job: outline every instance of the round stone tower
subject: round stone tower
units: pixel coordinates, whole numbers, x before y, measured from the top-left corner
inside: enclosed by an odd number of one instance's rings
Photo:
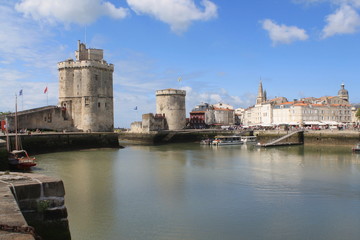
[[[343,87],[345,86],[343,82],[341,85],[341,88],[338,92],[338,97],[344,100],[349,101],[349,96],[348,91]]]
[[[165,116],[169,130],[179,130],[184,128],[186,124],[186,112],[185,101],[186,91],[184,90],[169,89],[160,90],[156,91],[156,113],[159,114],[165,115]]]

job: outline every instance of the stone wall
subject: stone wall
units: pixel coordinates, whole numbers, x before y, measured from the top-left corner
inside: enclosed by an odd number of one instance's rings
[[[17,116],[18,122],[18,131],[22,129],[31,129],[36,130],[34,129],[51,130],[59,131],[66,130],[71,131],[76,130],[74,127],[73,122],[71,118],[64,115],[65,113],[64,109],[56,106],[49,106],[47,107],[33,109],[25,111],[18,112]],[[9,131],[15,131],[15,116],[16,115],[12,114],[7,116]]]
[[[22,143],[23,149],[27,150],[31,154],[37,153],[41,153],[61,151],[74,150],[78,149],[101,148],[119,148],[118,134],[114,133],[50,133],[48,134],[41,134],[23,135],[19,135]],[[10,139],[12,145],[14,145],[14,135]]]
[[[304,144],[314,144],[335,145],[354,145],[360,141],[360,133],[356,131],[341,131],[335,130],[337,131],[304,131]],[[281,137],[287,134],[289,131],[280,130],[276,130],[272,131],[266,130],[268,131],[254,131],[254,135],[258,137],[258,140],[262,143],[270,142],[270,141]],[[297,136],[293,136],[293,140],[296,140]]]
[[[41,236],[43,240],[71,240],[67,216],[67,210],[64,204],[64,199],[65,191],[63,183],[60,179],[37,174],[23,173],[12,173],[8,174],[4,173],[0,173],[0,182],[8,185],[28,225],[35,228],[37,235]],[[18,240],[23,238],[14,238]]]

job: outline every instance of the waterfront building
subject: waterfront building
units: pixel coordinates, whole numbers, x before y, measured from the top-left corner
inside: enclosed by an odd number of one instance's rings
[[[205,122],[205,112],[209,109],[211,105],[207,103],[202,103],[198,105],[190,112],[190,116],[189,121],[190,127],[198,129],[206,128],[207,126]]]
[[[258,89],[258,93],[255,105],[248,108],[244,110],[242,121],[245,126],[255,126],[259,125],[264,126],[271,126],[273,123],[273,109],[274,105],[283,103],[289,101],[284,97],[277,97],[273,99],[267,99],[266,95],[266,91],[263,90],[263,86],[261,81],[260,81]]]
[[[242,121],[245,110],[244,108],[238,108],[234,110],[235,118],[235,124],[237,125],[241,125],[242,123]]]
[[[243,116],[244,125],[255,126],[253,125],[262,126],[292,125],[295,126],[318,126],[346,124],[353,122],[353,115],[352,107],[348,101],[348,91],[344,88],[344,84],[342,84],[337,96],[327,96],[318,98],[312,97],[296,100],[289,102],[286,98],[282,97],[269,100],[265,100],[262,88],[262,83],[260,82],[257,100],[255,105],[245,110]]]
[[[227,126],[235,124],[235,112],[234,107],[228,104],[220,103],[214,104],[202,103],[194,108],[190,113],[190,126],[193,128],[203,128],[211,126]]]

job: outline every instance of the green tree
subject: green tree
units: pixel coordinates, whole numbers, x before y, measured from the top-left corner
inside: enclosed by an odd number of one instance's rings
[[[360,121],[360,108],[358,108],[355,115],[357,119],[359,119]]]

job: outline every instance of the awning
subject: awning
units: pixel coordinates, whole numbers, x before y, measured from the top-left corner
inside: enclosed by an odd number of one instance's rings
[[[341,123],[334,121],[323,121],[322,123],[326,125],[337,125],[341,124]]]
[[[304,121],[304,124],[307,125],[320,125],[320,122],[318,121]]]

